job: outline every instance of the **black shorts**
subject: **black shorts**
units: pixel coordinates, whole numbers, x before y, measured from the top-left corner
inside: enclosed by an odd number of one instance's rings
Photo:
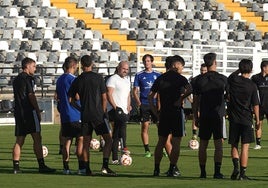
[[[140,110],[141,122],[146,122],[151,121],[155,123],[156,121],[157,123],[157,119],[152,112],[152,111],[149,105],[142,104],[140,107]]]
[[[92,135],[93,131],[94,130],[96,134],[96,135],[100,135],[109,134],[111,133],[111,127],[109,123],[109,120],[105,118],[104,119],[102,123],[97,123],[97,124],[93,122],[86,122],[82,123],[83,128],[84,132],[83,130],[83,135]]]
[[[126,123],[129,119],[129,114],[125,114],[122,109],[122,108],[117,107],[116,109],[113,109],[108,112],[109,120],[112,121],[116,121],[120,123],[120,122],[122,123]]]
[[[35,110],[34,110],[26,114],[28,115],[23,117],[19,114],[14,113],[15,119],[15,123],[16,121],[15,128],[15,136],[25,136],[28,134],[41,132],[41,127],[40,122],[38,118],[37,114]]]
[[[80,122],[73,122],[69,123],[63,123],[62,126],[62,136],[65,137],[70,137],[70,138],[83,136],[83,132],[85,132],[81,129],[84,127],[82,127]]]
[[[213,139],[215,140],[224,138],[225,136],[226,138],[226,130],[224,124],[224,117],[213,117],[215,118],[200,117],[200,121],[199,134],[200,139],[205,140],[210,140],[210,139],[213,134]]]
[[[264,117],[265,115],[268,120],[268,114],[267,110],[263,109],[265,108],[260,106],[259,111],[259,120],[262,121],[264,120]]]
[[[254,138],[254,126],[252,125],[247,125],[235,123],[230,122],[229,131],[229,139],[228,143],[231,144],[235,144],[239,143],[240,138],[241,138],[241,142],[242,144],[253,143],[255,141]]]
[[[185,136],[185,122],[183,109],[179,109],[178,111],[174,112],[170,112],[160,113],[160,116],[158,128],[158,135],[161,136],[166,137],[170,134],[175,137],[180,137]]]

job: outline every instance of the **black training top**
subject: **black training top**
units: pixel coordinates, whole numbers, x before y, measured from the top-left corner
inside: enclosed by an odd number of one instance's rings
[[[252,76],[252,81],[256,84],[259,91],[260,101],[260,105],[264,108],[262,109],[266,109],[267,114],[268,112],[268,75],[264,76],[263,77],[262,73],[257,74]]]
[[[94,72],[84,72],[80,75],[74,80],[68,93],[69,97],[70,97],[74,98],[77,92],[79,94],[81,106],[81,121],[85,123],[91,122],[97,124],[99,124],[103,122],[103,117],[104,113],[102,105],[102,97],[101,97],[103,93],[106,93],[106,89],[104,80],[102,76],[101,75]]]
[[[32,112],[34,109],[34,108],[30,102],[28,95],[31,93],[34,93],[34,78],[26,73],[24,72],[22,72],[14,79],[13,84],[14,101],[15,103],[14,110],[14,114],[15,118],[18,118],[22,120],[24,119],[28,119],[28,116],[32,117]]]
[[[228,104],[228,114],[229,120],[235,123],[238,123],[248,125],[252,125],[252,117],[253,119],[252,110],[252,106],[258,105],[259,103],[256,85],[249,79],[238,75],[237,72],[233,72],[228,78],[228,82],[230,87],[229,91],[230,95],[230,100]]]
[[[178,107],[173,104],[180,98],[180,97],[184,92],[187,85],[189,84],[187,79],[185,77],[174,71],[169,71],[159,76],[155,81],[151,89],[151,91],[161,94],[160,95],[161,114],[166,112],[168,113],[172,112],[177,111]]]
[[[194,95],[198,95],[200,98],[200,117],[209,118],[214,118],[223,117],[225,114],[225,94],[228,93],[228,88],[227,77],[214,71],[210,71],[206,73],[201,75],[197,76],[192,84],[193,84],[193,93]]]

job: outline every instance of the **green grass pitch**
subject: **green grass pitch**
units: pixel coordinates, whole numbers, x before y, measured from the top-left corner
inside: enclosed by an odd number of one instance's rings
[[[215,180],[212,178],[214,165],[213,158],[213,142],[211,141],[208,149],[207,172],[208,177],[204,180],[199,179],[198,151],[189,149],[187,145],[191,135],[191,121],[188,121],[186,125],[188,135],[183,138],[181,146],[181,154],[178,165],[183,175],[179,178],[167,178],[164,173],[168,169],[169,165],[168,159],[164,157],[161,164],[161,177],[152,177],[154,165],[154,158],[145,158],[140,133],[140,125],[136,124],[128,124],[127,131],[127,136],[128,146],[134,163],[130,166],[120,166],[110,165],[110,168],[116,171],[118,175],[117,177],[103,177],[99,175],[93,177],[73,175],[62,175],[62,164],[61,155],[58,155],[58,137],[59,125],[42,125],[43,145],[47,146],[49,153],[45,160],[47,165],[57,169],[56,174],[39,174],[37,162],[32,151],[32,140],[30,136],[27,137],[22,152],[20,165],[23,172],[22,174],[12,174],[12,148],[15,140],[14,133],[14,126],[0,126],[0,187],[18,187],[22,188],[41,187],[51,188],[55,187],[59,188],[64,187],[92,187],[102,188],[107,187],[111,188],[126,187],[137,187],[144,188],[149,187],[154,188],[159,187],[163,188],[178,187],[225,187],[268,187],[268,154],[267,150],[268,142],[267,123],[263,126],[262,150],[252,150],[254,144],[251,144],[249,163],[247,171],[247,175],[255,180],[249,181],[234,181],[230,180],[230,175],[232,171],[232,162],[230,156],[230,147],[225,140],[224,147],[224,155],[222,168],[222,172],[226,178],[222,180]],[[94,173],[99,173],[102,163],[102,153],[95,151],[91,151],[91,168]],[[151,125],[149,130],[150,138],[150,148],[153,152],[157,139],[157,130],[155,125]],[[74,154],[71,155],[70,166],[72,172],[76,173],[78,167],[76,158]],[[73,145],[71,151],[75,151]],[[98,138],[95,134],[93,137]]]

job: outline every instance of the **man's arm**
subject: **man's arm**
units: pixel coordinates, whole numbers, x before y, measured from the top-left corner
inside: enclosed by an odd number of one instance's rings
[[[112,95],[114,91],[114,88],[112,87],[107,87],[107,98],[109,102],[112,106],[115,110],[116,109],[116,105]]]
[[[200,97],[197,95],[193,95],[193,102],[192,107],[193,115],[193,119],[195,122],[195,124],[198,128],[199,126],[199,113]]]
[[[259,130],[260,126],[259,115],[259,105],[255,105],[254,107],[253,105],[253,109],[255,116],[255,129],[258,130]]]
[[[39,121],[41,121],[41,112],[38,105],[36,97],[34,93],[29,93],[28,96],[29,100],[31,104],[34,108],[38,116]]]
[[[157,107],[154,102],[154,100],[156,93],[152,91],[151,90],[148,96],[148,99],[149,105],[152,111],[156,118],[157,117],[158,119],[158,111]]]
[[[139,87],[134,87],[133,90],[133,95],[137,105],[138,106],[142,105],[141,104],[139,96]]]
[[[107,110],[107,95],[108,94],[104,93],[100,96],[102,96],[102,107],[104,112],[108,111]]]

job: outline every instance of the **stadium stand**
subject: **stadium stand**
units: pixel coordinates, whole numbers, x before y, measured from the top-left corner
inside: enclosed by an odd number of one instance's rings
[[[10,71],[14,66],[19,64],[21,59],[26,56],[33,57],[44,70],[40,72],[40,89],[48,74],[52,81],[47,82],[52,86],[60,72],[56,72],[62,64],[66,56],[74,54],[78,57],[83,54],[90,54],[97,61],[96,66],[99,72],[110,74],[114,68],[121,59],[128,59],[131,63],[134,72],[141,68],[140,63],[142,54],[150,53],[159,58],[157,65],[162,71],[164,57],[177,52],[187,57],[183,50],[186,49],[188,53],[193,54],[196,49],[195,45],[213,45],[226,46],[239,45],[243,48],[248,47],[256,49],[256,53],[267,54],[268,10],[268,2],[261,0],[216,0],[212,1],[204,0],[183,0],[177,1],[165,0],[161,1],[153,0],[45,0],[15,0],[11,1],[4,0],[0,2],[0,61],[7,70],[1,69],[7,76],[7,81],[15,71]],[[192,55],[186,68],[185,75],[194,75],[197,69]],[[53,96],[53,87],[45,86],[46,96]],[[48,65],[53,65],[55,69],[47,69]],[[2,87],[2,92],[10,92],[10,90],[5,91],[6,87]],[[152,47],[156,49],[147,51]]]

